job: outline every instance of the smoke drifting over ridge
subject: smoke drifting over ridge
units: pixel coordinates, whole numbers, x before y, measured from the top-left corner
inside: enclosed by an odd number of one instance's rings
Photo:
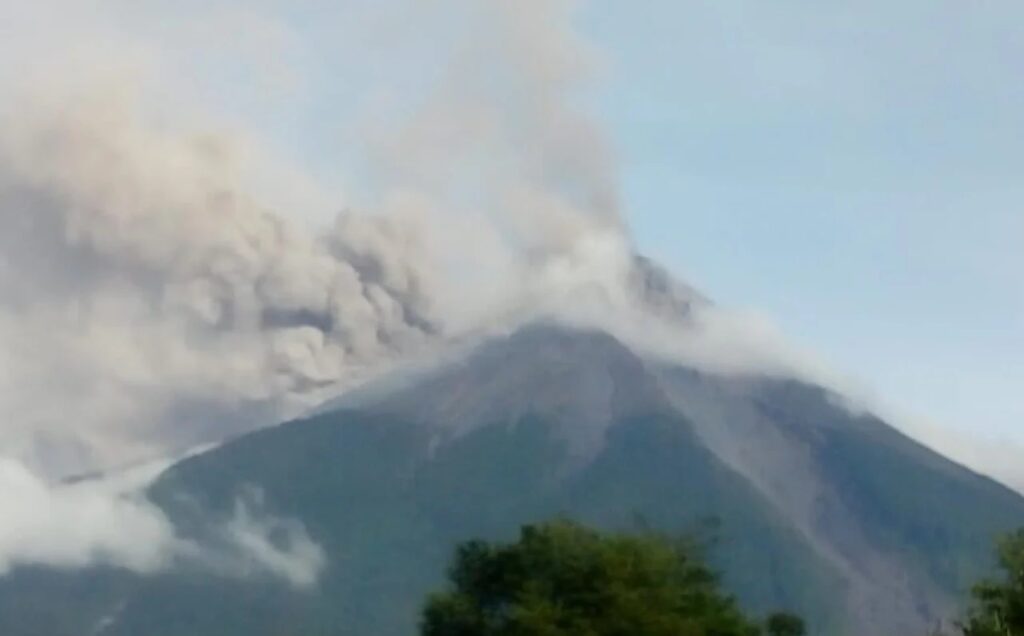
[[[521,294],[532,273],[572,251],[583,238],[596,235],[624,246],[607,149],[595,125],[572,104],[573,93],[586,74],[589,56],[570,29],[571,4],[561,2],[442,3],[436,9],[470,23],[448,53],[447,66],[423,101],[400,124],[372,132],[371,180],[376,184],[363,209],[341,212],[326,229],[299,222],[305,212],[279,208],[260,194],[279,175],[283,192],[290,188],[287,171],[278,175],[243,131],[210,131],[151,108],[145,65],[126,74],[92,72],[97,78],[49,76],[43,87],[4,86],[17,97],[0,134],[0,341],[7,355],[0,376],[0,409],[9,430],[2,450],[51,475],[68,473],[207,441],[287,415],[315,400],[321,387],[337,390],[443,338]],[[465,276],[467,265],[484,269]]]
[[[52,486],[57,477],[166,454],[297,414],[328,395],[477,327],[489,317],[514,313],[559,285],[591,282],[591,260],[606,260],[601,276],[629,261],[628,241],[619,218],[613,169],[603,136],[574,99],[589,73],[590,54],[571,30],[571,1],[390,3],[387,10],[336,16],[339,31],[352,35],[364,28],[398,39],[390,12],[421,16],[443,46],[431,51],[441,71],[427,73],[413,105],[348,114],[364,129],[354,149],[359,192],[352,200],[336,195],[342,189],[276,152],[252,121],[202,100],[205,67],[267,71],[270,104],[301,103],[302,83],[330,73],[290,64],[316,57],[301,50],[308,33],[292,25],[292,16],[241,3],[212,9],[185,7],[172,19],[155,5],[109,0],[87,15],[56,1],[0,8],[0,19],[13,33],[0,52],[24,62],[21,72],[0,71],[0,347],[1,490],[35,500],[34,506],[6,506],[15,530],[0,538],[0,571],[29,562],[72,568],[102,562],[150,572],[200,549],[182,542],[160,511],[133,495],[146,481],[114,489],[101,482]],[[243,509],[224,525],[223,569],[237,569],[244,560],[302,586],[315,580],[324,556],[300,526]],[[292,544],[282,553],[265,537],[288,527]],[[64,534],[85,511],[95,522]],[[227,45],[221,30],[239,34]]]

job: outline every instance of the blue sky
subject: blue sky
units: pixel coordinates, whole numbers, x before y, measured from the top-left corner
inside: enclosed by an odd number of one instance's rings
[[[753,308],[769,315],[790,337],[820,353],[837,368],[866,383],[902,411],[970,432],[1024,439],[1024,57],[1024,10],[1013,2],[832,2],[717,0],[634,4],[602,0],[588,5],[581,23],[605,59],[605,83],[598,102],[619,151],[628,213],[639,245],[724,303]]]

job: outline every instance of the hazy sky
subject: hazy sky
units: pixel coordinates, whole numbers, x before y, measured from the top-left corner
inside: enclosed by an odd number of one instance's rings
[[[962,430],[1024,440],[1024,5],[1010,1],[764,2],[753,0],[670,0],[636,4],[602,0],[587,6],[583,26],[607,60],[601,106],[619,149],[628,210],[639,244],[722,302],[751,307],[769,314],[789,336],[817,351],[907,413]]]

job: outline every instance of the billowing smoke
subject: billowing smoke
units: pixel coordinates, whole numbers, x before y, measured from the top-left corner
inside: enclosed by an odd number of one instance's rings
[[[178,136],[147,126],[138,111],[104,97],[95,102],[78,101],[73,109],[36,110],[37,119],[5,133],[0,169],[0,288],[4,302],[0,330],[7,371],[0,386],[7,450],[19,460],[0,460],[0,488],[5,494],[5,530],[0,539],[0,573],[24,562],[66,567],[105,562],[147,572],[202,553],[202,548],[179,539],[160,511],[137,495],[90,482],[55,487],[22,466],[26,462],[45,475],[108,465],[218,438],[280,416],[314,396],[317,388],[343,383],[436,335],[414,237],[416,225],[399,217],[340,215],[331,230],[315,235],[271,212],[245,191],[229,140]],[[301,586],[313,582],[324,557],[298,527],[283,525],[295,539],[282,551],[266,538],[281,524],[242,509],[224,528],[225,549],[217,555],[222,571],[268,571]]]
[[[92,82],[55,75],[42,86],[16,92],[0,135],[0,344],[6,354],[0,376],[0,410],[7,428],[2,450],[49,474],[64,474],[203,443],[298,412],[323,395],[364,378],[503,307],[515,305],[532,275],[595,233],[621,237],[610,156],[596,126],[573,102],[592,63],[570,28],[570,2],[449,2],[432,9],[464,24],[444,55],[444,69],[409,113],[366,128],[366,187],[354,211],[337,199],[338,216],[326,228],[300,222],[307,212],[288,208],[302,197],[266,197],[267,189],[288,190],[288,175],[274,169],[243,130],[216,131],[174,118],[150,103],[145,66],[126,75],[108,74]]]
[[[8,59],[25,59],[27,74],[0,74],[0,277],[0,482],[20,495],[2,511],[11,531],[0,538],[0,571],[24,562],[74,567],[102,561],[149,572],[188,552],[159,511],[125,490],[53,484],[59,477],[164,455],[295,415],[323,398],[498,317],[516,315],[537,299],[590,278],[620,280],[629,264],[609,150],[597,126],[577,103],[593,68],[593,58],[571,29],[573,3],[560,0],[401,2],[390,8],[438,29],[429,51],[440,70],[419,78],[413,104],[369,100],[362,112],[347,112],[361,130],[351,147],[358,185],[350,198],[319,172],[280,155],[244,117],[225,126],[224,108],[203,112],[201,83],[177,51],[196,44],[195,24],[243,27],[263,35],[255,47],[198,49],[212,68],[270,67],[263,45],[301,42],[281,6],[281,18],[240,5],[167,21],[158,8],[112,0],[89,16],[57,2],[1,9],[0,19],[20,35],[4,45]],[[297,553],[275,554],[265,534],[282,528],[243,509],[225,528],[232,549],[299,585],[313,581],[322,555],[300,529],[290,527]],[[338,26],[351,36],[365,27],[383,37],[401,38],[401,28],[375,14],[353,28],[353,11]],[[326,71],[279,65],[272,72],[288,90]],[[27,499],[51,501],[44,517]],[[118,542],[127,527],[141,542]]]
[[[76,103],[6,135],[0,167],[0,246],[5,258],[0,280],[4,304],[2,336],[10,370],[2,400],[12,425],[27,425],[22,443],[69,435],[104,452],[135,441],[180,445],[208,441],[203,437],[231,432],[231,423],[196,420],[203,409],[229,419],[232,412],[254,418],[250,408],[351,378],[365,368],[436,335],[424,265],[417,261],[416,224],[396,215],[371,217],[343,213],[329,231],[316,235],[270,211],[245,190],[230,142],[212,137],[182,137],[149,128],[138,113],[119,103]]]

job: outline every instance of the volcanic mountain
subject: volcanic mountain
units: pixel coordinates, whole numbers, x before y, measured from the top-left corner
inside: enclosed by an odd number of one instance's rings
[[[939,455],[869,413],[853,411],[832,391],[807,382],[760,375],[715,373],[641,354],[608,332],[541,319],[480,342],[432,367],[383,379],[332,402],[308,417],[245,435],[172,466],[148,491],[183,535],[201,540],[238,510],[239,497],[256,497],[261,510],[300,526],[322,552],[323,564],[316,581],[299,585],[255,571],[246,576],[190,561],[159,574],[141,575],[104,567],[71,574],[25,567],[0,582],[0,632],[9,635],[211,635],[342,634],[400,636],[415,634],[418,611],[427,593],[440,587],[454,544],[470,538],[509,538],[524,523],[563,516],[608,529],[644,529],[701,536],[728,589],[753,613],[784,609],[803,614],[816,634],[915,634],[952,615],[971,582],[988,571],[993,537],[1024,522],[1024,497]],[[692,301],[656,276],[644,275],[636,285],[647,301],[685,321]],[[287,527],[269,540],[286,541]]]

